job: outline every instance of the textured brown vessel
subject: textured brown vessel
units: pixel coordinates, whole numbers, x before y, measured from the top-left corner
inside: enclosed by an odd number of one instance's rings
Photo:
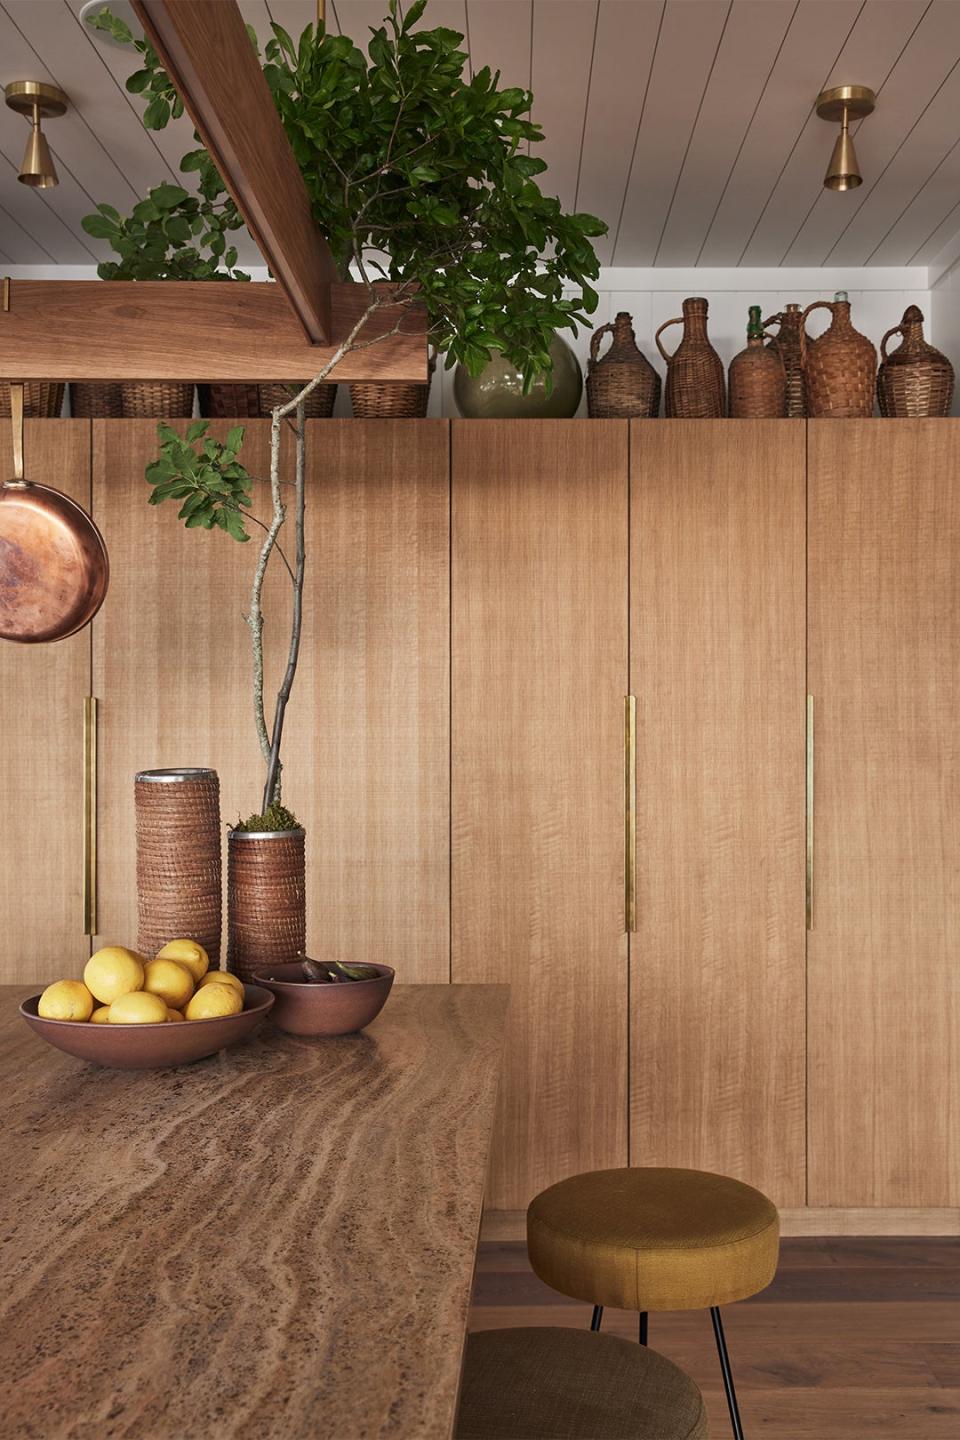
[[[123,390],[121,382],[99,381],[83,381],[70,383],[70,397],[71,415],[75,418],[121,418],[123,414]]]
[[[291,1034],[332,1036],[357,1032],[372,1022],[386,1003],[396,972],[389,966],[373,964],[369,967],[376,972],[375,978],[338,984],[310,983],[304,981],[301,963],[293,963],[265,968],[259,972],[256,984],[271,992],[277,998],[272,1022]]]
[[[353,416],[357,418],[424,418],[427,413],[431,384],[436,362],[436,353],[431,350],[428,362],[428,379],[426,383],[386,383],[376,382],[351,384],[349,388]]]
[[[163,380],[159,381],[124,381],[121,385],[123,418],[189,418],[193,416],[194,394],[194,384]]]
[[[786,414],[788,418],[804,418],[807,414],[801,350],[802,307],[797,303],[787,303],[784,310],[762,321],[764,330],[773,324],[778,326],[777,337],[771,337],[768,343],[771,347],[776,346],[781,358],[786,378]]]
[[[274,832],[230,832],[228,844],[228,968],[248,984],[257,970],[268,972],[275,966],[293,962],[305,949],[305,838],[303,829]]]
[[[722,418],[725,413],[725,380],[723,363],[710,343],[707,331],[708,301],[701,297],[691,297],[683,301],[683,316],[668,320],[656,331],[655,342],[667,366],[665,393],[665,415],[669,418]],[[660,336],[667,327],[683,323],[683,337],[673,355],[668,354],[661,343]]]
[[[301,382],[259,384],[260,415],[269,417],[274,408],[289,403],[308,381]],[[336,398],[337,384],[319,384],[306,398],[304,402],[306,418],[328,418],[332,415]]]
[[[954,391],[954,369],[948,358],[923,338],[923,314],[917,306],[911,305],[905,310],[900,324],[890,329],[881,340],[881,363],[877,378],[877,396],[881,416],[895,418],[945,417],[950,414]],[[898,333],[902,335],[902,344],[889,356],[885,346],[891,336]]]
[[[62,409],[65,387],[64,383],[29,380],[23,382],[23,413],[26,418],[59,418]],[[11,417],[10,382],[0,382],[0,417]]]
[[[760,306],[751,306],[749,310],[749,321],[747,331],[747,346],[735,356],[729,368],[728,380],[729,412],[731,418],[783,418],[786,414],[786,376],[784,366],[777,347],[766,344]]]
[[[150,957],[172,939],[191,938],[207,950],[212,968],[218,967],[221,947],[222,879],[219,779],[211,769],[149,770],[137,774],[135,788],[138,912],[138,950]]]
[[[592,335],[586,385],[588,412],[591,418],[656,418],[659,412],[662,383],[659,375],[637,346],[631,317],[628,312],[618,312],[614,321],[598,328]],[[603,357],[599,358],[599,348],[605,334],[611,334],[611,344]]]
[[[833,302],[815,301],[804,310],[800,335],[808,415],[813,418],[870,418],[873,413],[877,366],[876,350],[870,340],[853,327],[846,292],[838,291]],[[807,317],[817,308],[827,308],[832,314],[832,323],[825,333],[816,339],[808,339],[805,328]]]

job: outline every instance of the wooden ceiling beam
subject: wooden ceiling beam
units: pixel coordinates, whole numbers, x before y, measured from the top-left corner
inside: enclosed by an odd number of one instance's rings
[[[269,269],[286,295],[310,343],[326,345],[333,336],[330,287],[337,277],[332,255],[312,216],[309,196],[235,0],[132,0],[134,9],[239,210]]]
[[[0,310],[0,376],[10,379],[89,380],[181,379],[200,382],[241,380],[306,381],[316,374],[336,347],[310,344],[278,284],[177,281],[13,281],[9,285],[9,310]],[[418,305],[402,309],[383,306],[359,334],[360,341],[383,335],[377,344],[347,354],[332,374],[333,381],[426,382],[427,376],[426,318]],[[338,282],[330,288],[332,334],[346,335],[366,307],[366,291],[362,285]],[[385,335],[400,320],[405,334]]]

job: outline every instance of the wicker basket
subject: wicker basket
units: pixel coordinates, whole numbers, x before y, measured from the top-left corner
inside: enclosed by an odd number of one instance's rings
[[[65,387],[64,383],[31,380],[23,381],[24,399],[24,414],[26,418],[59,418],[62,410]],[[11,412],[10,405],[10,382],[0,382],[0,416],[9,417]]]
[[[783,418],[786,413],[786,375],[783,363],[777,348],[766,345],[760,307],[752,306],[749,311],[746,348],[737,354],[730,364],[728,376],[729,398],[729,413],[732,418]]]
[[[404,383],[368,382],[351,384],[349,388],[353,415],[357,418],[424,418],[427,413],[431,383],[436,363],[436,353],[431,351],[428,361],[428,380],[424,383]]]
[[[950,414],[954,390],[954,370],[948,358],[923,338],[923,314],[914,304],[905,309],[901,322],[883,335],[880,348],[882,360],[877,378],[877,396],[881,416],[897,418],[944,417]],[[904,337],[901,344],[891,355],[887,354],[886,345],[890,337],[898,332]]]
[[[122,381],[122,412],[124,418],[189,418],[193,416],[194,394],[194,384],[165,380],[161,381]]]
[[[870,341],[853,327],[850,318],[850,305],[845,292],[839,291],[833,302],[815,301],[803,311],[801,333],[801,347],[808,415],[815,418],[870,418],[873,412],[877,367],[876,350]],[[817,339],[809,339],[804,331],[807,317],[816,307],[831,310],[833,318],[829,329]]]
[[[683,301],[683,316],[666,321],[656,332],[655,342],[667,366],[665,394],[665,415],[669,418],[722,418],[725,413],[725,379],[722,361],[710,343],[707,334],[708,301],[701,297],[692,297]],[[667,353],[660,342],[660,336],[668,326],[682,323],[684,327],[683,338],[672,356]]]
[[[253,382],[202,384],[198,386],[198,396],[200,415],[206,418],[255,418],[261,415],[259,385]]]
[[[807,412],[805,395],[800,334],[802,326],[802,309],[798,303],[788,303],[783,311],[763,321],[764,331],[772,324],[779,326],[776,338],[770,337],[769,346],[776,346],[784,368],[786,379],[786,414],[788,418],[804,418]]]
[[[227,968],[248,983],[257,970],[293,961],[305,948],[305,838],[303,829],[266,833],[230,832],[228,843],[228,941]]]
[[[171,939],[193,938],[207,950],[212,968],[219,964],[221,941],[222,886],[219,781],[215,771],[206,769],[144,771],[135,780],[137,890],[138,894],[138,950],[150,957]]]
[[[614,321],[598,328],[592,335],[586,385],[588,413],[591,418],[656,418],[659,412],[661,389],[660,376],[636,345],[631,316],[626,312],[618,312]],[[602,336],[611,333],[611,343],[603,359],[598,358]]]
[[[304,386],[308,381],[259,384],[260,415],[268,417],[276,406],[288,403]],[[328,418],[332,415],[336,398],[337,384],[319,384],[304,401],[306,418]]]
[[[121,418],[123,414],[122,386],[120,382],[100,381],[84,381],[70,383],[70,393],[71,415],[76,418]]]

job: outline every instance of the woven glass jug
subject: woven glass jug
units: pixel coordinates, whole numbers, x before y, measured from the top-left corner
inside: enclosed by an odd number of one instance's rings
[[[942,417],[950,414],[954,389],[954,372],[951,361],[923,338],[923,315],[917,306],[911,305],[905,310],[900,324],[892,328],[883,336],[880,347],[882,360],[877,378],[877,395],[881,417]],[[903,337],[901,345],[891,354],[887,354],[886,345],[891,336],[899,332]]]
[[[659,411],[661,388],[660,376],[637,346],[631,317],[628,312],[618,312],[614,321],[598,328],[592,335],[586,385],[589,416],[593,418],[655,418]],[[610,333],[611,343],[605,355],[599,359],[599,349],[603,336]]]
[[[815,418],[870,418],[873,412],[877,365],[876,350],[868,338],[855,330],[851,322],[849,302],[846,291],[838,291],[833,302],[815,301],[804,310],[800,335],[808,416]],[[806,319],[817,307],[831,310],[832,322],[826,333],[815,339],[808,338],[805,331]]]
[[[760,306],[750,306],[747,333],[747,346],[735,356],[730,365],[728,379],[730,418],[783,418],[786,413],[786,372],[776,344],[766,345]]]
[[[656,331],[656,344],[667,366],[665,394],[665,415],[669,418],[722,418],[725,413],[725,380],[723,363],[709,341],[707,331],[708,301],[701,297],[691,297],[683,301],[683,316],[668,320]],[[660,335],[669,326],[683,323],[683,338],[673,355],[668,355],[660,341]]]
[[[786,414],[788,418],[803,418],[807,414],[804,386],[800,333],[802,326],[802,309],[798,303],[791,302],[787,304],[784,310],[763,320],[764,331],[771,325],[778,325],[778,334],[767,342],[772,346],[776,346],[784,368],[786,380]]]

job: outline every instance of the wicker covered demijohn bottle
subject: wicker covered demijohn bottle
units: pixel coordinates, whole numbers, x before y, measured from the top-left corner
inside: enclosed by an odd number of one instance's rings
[[[783,310],[763,321],[763,330],[774,324],[778,326],[777,337],[771,337],[768,343],[769,347],[776,347],[784,368],[786,383],[786,417],[791,418],[803,418],[807,415],[801,354],[802,307],[797,303],[791,301]]]
[[[725,413],[725,380],[723,363],[710,343],[707,332],[708,301],[701,297],[690,297],[683,301],[683,316],[668,320],[656,331],[655,342],[667,366],[665,393],[665,415],[669,418],[722,418]],[[684,328],[681,341],[673,355],[666,353],[659,336],[669,326],[682,323]]]
[[[760,306],[750,306],[747,333],[747,346],[735,356],[730,365],[728,378],[729,398],[729,413],[732,418],[783,418],[786,412],[786,376],[783,363],[777,348],[766,345]]]
[[[637,346],[630,313],[620,311],[613,322],[599,327],[592,335],[586,385],[588,412],[591,418],[656,418],[659,412],[661,383],[659,375]],[[599,349],[603,336],[610,333],[611,344],[603,357],[599,358]]]
[[[891,418],[945,417],[950,414],[954,389],[954,369],[948,358],[923,338],[923,314],[917,306],[911,305],[905,310],[900,324],[890,329],[881,340],[881,363],[877,378],[877,396],[881,416]],[[886,349],[887,341],[897,332],[903,336],[901,345],[889,355]]]
[[[853,327],[850,316],[850,306],[846,291],[837,291],[833,302],[815,301],[804,310],[800,335],[808,415],[813,418],[869,418],[873,412],[877,362],[876,350],[870,340]],[[827,331],[816,339],[808,338],[805,331],[806,319],[817,307],[831,310],[832,321]]]

